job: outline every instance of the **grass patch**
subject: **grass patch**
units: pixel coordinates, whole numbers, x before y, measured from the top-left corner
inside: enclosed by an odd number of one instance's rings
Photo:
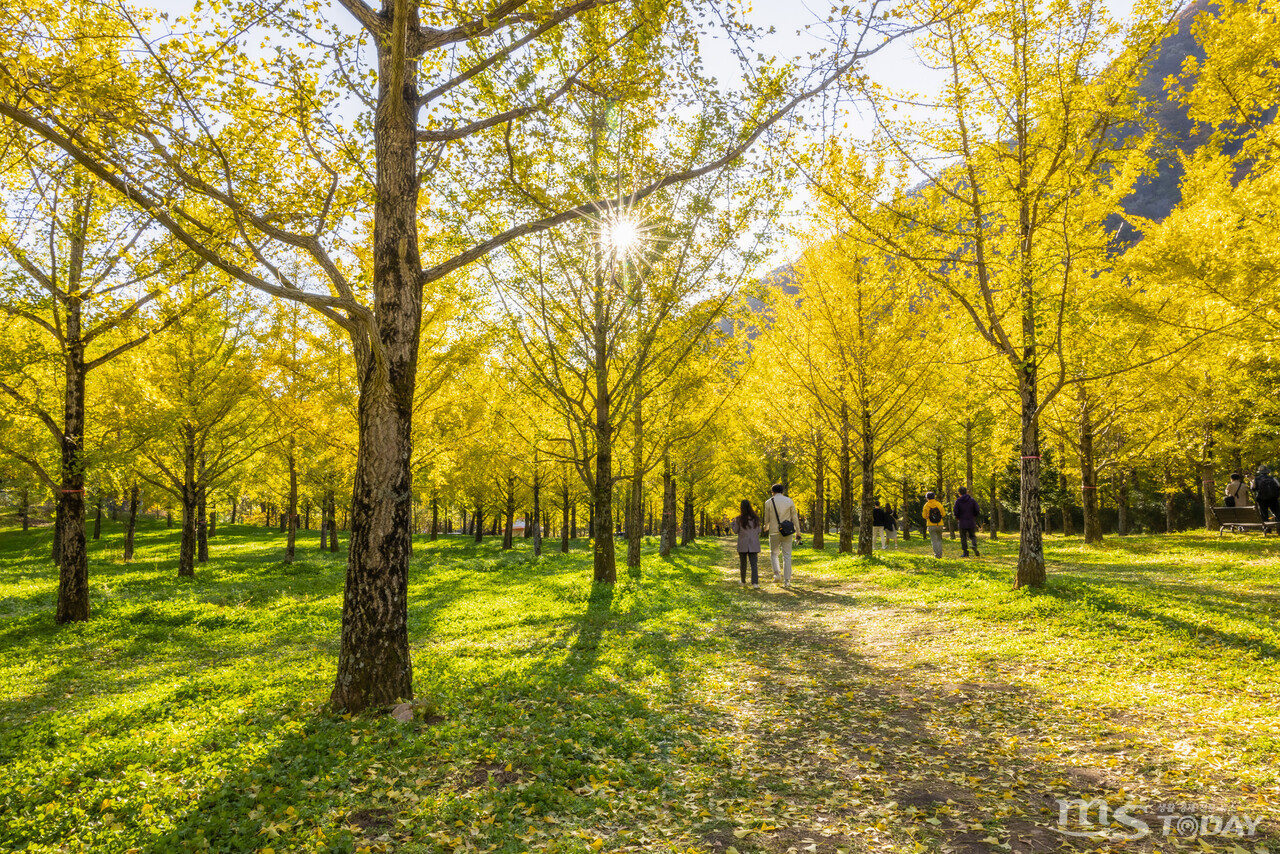
[[[586,545],[535,560],[524,542],[512,553],[456,537],[416,542],[409,584],[416,693],[434,712],[406,724],[388,718],[336,716],[324,708],[336,662],[345,561],[303,540],[295,565],[282,565],[283,535],[240,525],[221,529],[194,580],[177,579],[177,530],[144,525],[134,565],[122,565],[120,531],[112,524],[91,548],[92,621],[55,627],[56,574],[48,562],[49,531],[0,534],[0,850],[107,852],[264,851],[814,851],[1033,850],[1077,842],[1054,832],[1058,796],[1189,800],[1266,817],[1254,838],[1163,838],[1157,833],[1122,850],[1276,846],[1277,651],[1280,647],[1280,548],[1256,538],[1221,541],[1196,535],[1111,540],[1102,550],[1049,539],[1051,587],[1039,592],[1009,590],[1016,542],[984,543],[984,559],[935,561],[921,542],[867,561],[798,549],[794,589],[740,590],[728,545],[710,539],[660,560],[647,544],[642,577],[593,587]]]

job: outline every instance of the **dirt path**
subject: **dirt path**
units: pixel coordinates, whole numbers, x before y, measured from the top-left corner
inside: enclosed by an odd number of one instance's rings
[[[893,605],[866,584],[807,572],[787,591],[768,582],[761,591],[741,590],[741,617],[727,627],[740,656],[720,672],[715,714],[705,722],[737,765],[719,786],[736,827],[709,835],[704,844],[711,851],[864,851],[1043,852],[1061,849],[1098,851],[1211,850],[1252,852],[1259,843],[1278,851],[1275,820],[1264,820],[1252,837],[1204,834],[1215,826],[1170,820],[1167,834],[1163,814],[1182,815],[1156,805],[1179,800],[1202,805],[1184,812],[1217,813],[1226,821],[1246,803],[1249,794],[1209,785],[1192,794],[1162,784],[1162,769],[1171,758],[1148,746],[1161,741],[1143,736],[1161,721],[1102,709],[1064,709],[1057,698],[1038,694],[1017,680],[1018,662],[976,661],[959,653],[948,638],[957,629],[939,609]],[[1139,825],[1116,823],[1081,824],[1076,808],[1062,826],[1059,799],[1106,799],[1113,810],[1127,803],[1146,804],[1127,813],[1150,829],[1138,839]],[[1112,833],[1112,839],[1072,837],[1061,831]],[[1274,805],[1258,804],[1253,816],[1272,815]],[[737,587],[736,560],[724,583]]]

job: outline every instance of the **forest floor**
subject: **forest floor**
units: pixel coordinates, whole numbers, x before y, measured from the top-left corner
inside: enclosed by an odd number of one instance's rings
[[[1048,589],[1010,591],[1016,540],[983,541],[984,558],[961,561],[955,542],[938,562],[920,541],[862,560],[799,548],[791,590],[773,586],[765,565],[763,590],[741,589],[729,542],[707,538],[662,560],[648,544],[640,576],[592,588],[587,543],[535,560],[526,540],[510,553],[454,537],[414,544],[409,622],[420,711],[413,720],[333,714],[325,706],[338,650],[344,560],[318,551],[309,531],[293,566],[281,564],[282,534],[240,525],[221,530],[192,582],[176,578],[177,531],[144,526],[135,564],[122,564],[120,529],[110,524],[91,550],[92,620],[59,628],[53,621],[56,573],[48,561],[49,531],[0,533],[0,850],[101,852],[470,851],[908,852],[1093,851],[1280,851],[1280,540],[1195,534],[1109,539],[1102,549],[1050,537]],[[1058,804],[1076,797],[1131,808],[1104,830]]]

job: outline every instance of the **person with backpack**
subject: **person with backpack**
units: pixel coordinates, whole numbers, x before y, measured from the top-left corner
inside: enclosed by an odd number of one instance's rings
[[[737,536],[737,548],[740,559],[740,584],[745,587],[748,561],[751,569],[751,583],[753,588],[759,589],[758,574],[758,556],[760,549],[761,520],[754,510],[749,500],[745,499],[740,504],[740,514],[731,521],[731,529]]]
[[[974,556],[981,557],[977,547],[976,533],[977,525],[980,514],[980,508],[976,500],[968,492],[967,487],[961,486],[959,490],[959,495],[954,503],[953,512],[961,538],[962,552],[962,557],[969,557],[969,544],[972,545]]]
[[[1273,518],[1280,519],[1280,485],[1271,474],[1269,468],[1265,465],[1260,465],[1255,475],[1252,490],[1260,517],[1265,522]]]
[[[923,507],[922,513],[936,558],[942,558],[942,537],[945,508],[937,499],[934,491],[926,492],[926,502]]]
[[[783,493],[784,487],[780,484],[774,484],[771,489],[772,495],[766,502],[764,510],[764,529],[768,531],[773,573],[775,582],[781,581],[784,587],[789,588],[792,570],[791,560],[793,541],[799,541],[800,520],[795,503]]]
[[[1243,506],[1249,506],[1249,491],[1241,473],[1235,472],[1230,475],[1230,480],[1225,490],[1224,499],[1224,506],[1230,507]]]

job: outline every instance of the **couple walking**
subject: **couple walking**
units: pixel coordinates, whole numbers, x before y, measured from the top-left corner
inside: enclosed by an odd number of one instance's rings
[[[737,536],[737,548],[740,560],[740,584],[746,585],[748,562],[750,566],[752,588],[758,588],[758,555],[760,551],[760,535],[762,530],[768,531],[774,582],[782,581],[784,586],[789,588],[792,568],[791,559],[793,542],[800,542],[799,532],[800,521],[795,503],[783,493],[784,486],[775,483],[772,487],[772,495],[765,503],[763,521],[756,513],[748,499],[741,502],[739,516],[731,520],[731,528]]]
[[[953,513],[961,537],[962,557],[969,557],[969,549],[971,544],[974,556],[981,557],[977,544],[976,532],[981,510],[977,502],[968,492],[968,488],[961,486],[958,491],[959,495],[953,506]],[[942,557],[942,537],[944,528],[945,506],[937,499],[935,491],[928,491],[923,509],[923,515],[936,559]]]

